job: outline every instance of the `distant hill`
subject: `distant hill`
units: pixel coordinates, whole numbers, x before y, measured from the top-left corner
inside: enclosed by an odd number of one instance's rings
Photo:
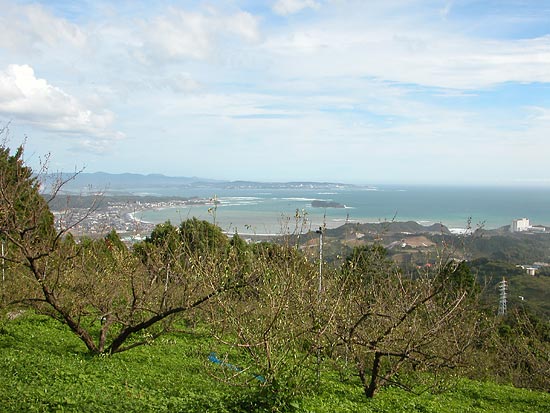
[[[367,234],[393,234],[397,233],[406,234],[420,234],[427,233],[439,235],[441,234],[450,235],[451,233],[445,225],[439,224],[435,224],[428,226],[424,226],[414,221],[400,222],[390,222],[356,224],[348,223],[334,229],[327,230],[327,234],[337,237],[342,237],[351,230]]]
[[[98,172],[94,173],[80,173],[71,180],[72,174],[64,173],[59,176],[64,180],[68,180],[61,190],[65,193],[76,193],[99,192],[120,194],[125,192],[131,195],[136,188],[140,190],[158,188],[212,188],[235,189],[321,189],[350,188],[355,186],[340,183],[300,181],[292,182],[266,182],[244,181],[226,181],[195,177],[172,177],[159,174],[152,174],[146,175],[129,173],[115,174]],[[60,175],[52,174],[45,179],[54,179]]]
[[[136,188],[145,188],[186,187],[194,186],[199,184],[210,185],[224,182],[204,178],[194,177],[171,177],[160,174],[152,174],[146,175],[129,173],[113,174],[102,172],[94,173],[81,173],[72,179],[68,180],[66,184],[62,187],[63,192],[74,193],[99,191],[108,193],[112,191],[114,192],[129,191]],[[72,174],[63,173],[59,176],[64,180],[71,178]],[[48,178],[56,177],[58,175],[51,174]]]
[[[266,182],[244,181],[232,181],[228,182],[218,182],[217,185],[221,185],[225,188],[230,189],[325,189],[348,188],[356,187],[355,185],[339,183],[327,182],[298,181],[286,182]]]

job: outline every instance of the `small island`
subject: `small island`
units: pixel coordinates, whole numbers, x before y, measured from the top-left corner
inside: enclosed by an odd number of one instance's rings
[[[345,205],[333,201],[313,200],[310,205],[314,208],[345,208]]]

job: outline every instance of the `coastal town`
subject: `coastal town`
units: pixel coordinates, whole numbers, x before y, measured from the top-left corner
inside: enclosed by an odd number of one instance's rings
[[[152,197],[107,197],[88,199],[84,202],[76,202],[73,207],[70,202],[61,203],[55,208],[51,208],[56,220],[56,224],[59,229],[69,229],[69,232],[76,236],[99,237],[112,230],[120,234],[123,240],[129,242],[142,240],[153,230],[156,224],[139,219],[139,213],[146,210],[160,210],[170,208],[186,208],[197,205],[215,205],[217,200],[196,197],[176,199],[156,199]]]

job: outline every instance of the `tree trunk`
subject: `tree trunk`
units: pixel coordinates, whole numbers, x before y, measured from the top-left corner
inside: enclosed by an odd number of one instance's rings
[[[99,352],[92,336],[87,330],[83,329],[79,322],[75,321],[66,310],[61,307],[58,302],[55,295],[45,283],[43,273],[36,267],[36,260],[27,258],[29,263],[29,267],[37,281],[41,284],[41,288],[43,292],[45,300],[63,319],[69,327],[84,343],[91,353],[98,354]]]
[[[68,313],[59,306],[56,299],[54,295],[45,284],[42,284],[42,288],[45,298],[46,302],[51,305],[56,312],[62,317],[65,322],[69,327],[84,343],[90,352],[94,354],[98,354],[99,352],[93,338],[88,331],[82,328],[80,324],[73,319]]]
[[[378,388],[378,378],[382,356],[383,353],[375,352],[372,369],[370,382],[368,386],[365,386],[366,383],[364,383],[364,391],[367,398],[372,398]]]
[[[108,353],[112,354],[123,351],[127,348],[121,347],[126,340],[133,334],[146,329],[158,322],[163,320],[172,315],[190,310],[197,307],[217,295],[227,290],[223,288],[218,289],[192,303],[186,306],[174,308],[167,310],[135,325],[126,326],[113,341],[107,349]]]

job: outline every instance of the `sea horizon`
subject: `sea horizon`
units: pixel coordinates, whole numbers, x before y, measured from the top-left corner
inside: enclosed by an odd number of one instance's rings
[[[148,188],[148,191],[132,190],[133,194],[191,197],[196,196],[209,199],[216,199],[216,204],[141,211],[135,214],[136,219],[156,224],[169,220],[174,223],[193,217],[213,222],[229,233],[274,235],[291,232],[301,229],[316,229],[320,226],[334,228],[347,223],[373,223],[393,221],[414,221],[426,226],[440,222],[454,232],[464,231],[469,227],[475,229],[479,227],[494,229],[511,224],[513,219],[528,218],[533,225],[550,225],[550,188],[530,187],[452,187],[405,185],[380,185],[376,186],[324,190],[316,188],[189,188]],[[314,208],[312,201],[322,201],[336,204],[341,207]]]

